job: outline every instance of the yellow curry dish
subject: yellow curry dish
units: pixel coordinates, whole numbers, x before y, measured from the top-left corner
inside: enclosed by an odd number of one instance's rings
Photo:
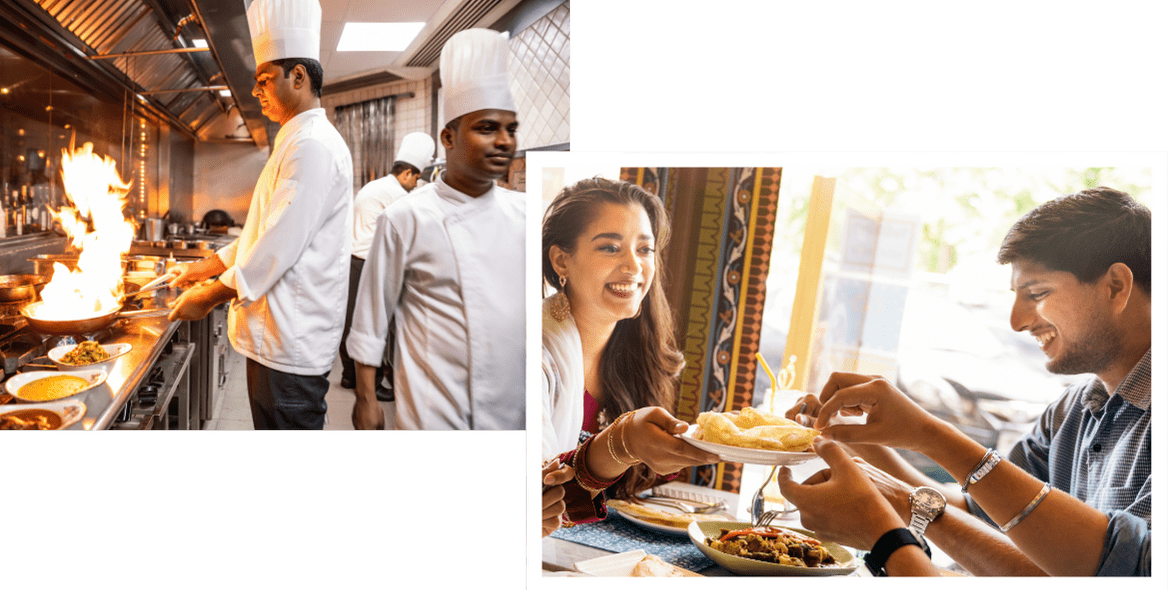
[[[706,541],[707,545],[716,550],[732,555],[784,565],[815,568],[837,566],[836,560],[817,539],[790,530],[773,527],[756,527],[736,530],[722,529],[718,538],[708,537]]]
[[[18,390],[18,397],[32,401],[51,401],[61,399],[72,395],[88,387],[90,383],[85,379],[71,375],[55,375],[35,380],[26,384]]]

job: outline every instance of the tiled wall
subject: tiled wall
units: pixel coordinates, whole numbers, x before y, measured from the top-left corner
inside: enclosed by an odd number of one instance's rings
[[[569,142],[570,100],[570,45],[569,40],[570,2],[564,3],[510,39],[512,58],[510,62],[512,78],[512,90],[518,109],[517,117],[520,122],[519,150]],[[335,107],[412,91],[416,96],[411,99],[399,99],[396,106],[397,118],[395,122],[395,152],[406,134],[419,131],[431,134],[438,145],[438,158],[445,157],[436,131],[430,128],[431,110],[440,107],[430,102],[432,79],[393,82],[322,97],[322,105],[332,119]]]

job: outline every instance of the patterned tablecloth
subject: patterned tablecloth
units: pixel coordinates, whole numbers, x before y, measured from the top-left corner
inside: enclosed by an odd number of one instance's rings
[[[618,553],[640,549],[655,555],[672,564],[697,573],[717,565],[698,550],[686,536],[671,536],[651,531],[631,523],[610,511],[608,518],[603,521],[559,529],[550,536],[552,537]]]

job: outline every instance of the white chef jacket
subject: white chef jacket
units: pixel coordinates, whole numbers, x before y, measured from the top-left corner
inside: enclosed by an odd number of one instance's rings
[[[361,188],[354,200],[354,218],[352,255],[366,260],[372,240],[378,217],[390,205],[408,194],[396,177],[389,175],[382,178],[371,181]]]
[[[331,369],[338,351],[346,310],[352,231],[352,162],[346,144],[327,118],[324,109],[318,108],[297,115],[279,129],[273,151],[255,186],[248,214],[240,238],[217,252],[227,269],[219,278],[239,295],[231,304],[228,317],[228,335],[233,347],[245,356],[269,368],[298,375],[321,375]]]
[[[347,349],[354,361],[378,367],[384,351],[390,318],[396,316],[396,341],[393,353],[397,427],[404,429],[524,429],[525,353],[524,273],[525,211],[524,194],[495,187],[476,199],[449,187],[442,179],[411,192],[409,198],[395,202],[380,216],[360,282]]]

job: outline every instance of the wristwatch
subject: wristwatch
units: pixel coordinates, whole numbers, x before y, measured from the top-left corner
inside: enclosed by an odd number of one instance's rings
[[[864,558],[865,564],[874,577],[886,576],[885,565],[887,561],[895,551],[906,545],[916,545],[924,550],[927,556],[931,557],[931,552],[924,539],[909,529],[903,528],[889,530],[879,538]]]
[[[911,519],[909,527],[918,537],[923,537],[926,527],[938,516],[943,513],[947,504],[945,496],[935,489],[927,486],[922,486],[914,489],[910,495]]]

